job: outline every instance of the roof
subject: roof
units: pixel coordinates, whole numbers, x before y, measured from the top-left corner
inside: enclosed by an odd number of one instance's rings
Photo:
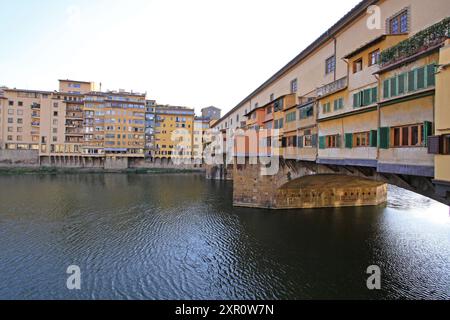
[[[324,44],[357,17],[362,14],[365,13],[368,7],[378,2],[380,0],[363,0],[358,4],[335,24],[330,28],[311,44],[298,55],[254,91],[218,121],[215,126],[220,123],[226,118],[236,111],[241,107],[249,100],[269,86],[292,68],[311,54],[322,45]]]
[[[357,55],[365,50],[382,41],[388,36],[386,35],[381,35],[364,44],[360,47],[349,53],[342,58],[347,59],[349,59]]]
[[[81,83],[88,84],[92,84],[92,82],[84,81],[73,80],[67,79],[60,79],[57,81],[64,82],[70,82]]]

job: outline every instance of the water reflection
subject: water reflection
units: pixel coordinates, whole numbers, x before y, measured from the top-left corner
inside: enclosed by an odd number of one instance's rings
[[[391,186],[388,206],[375,207],[279,211],[232,208],[232,186],[228,183],[205,180],[201,175],[66,175],[60,176],[18,176],[0,177],[0,298],[39,299],[43,298],[86,299],[227,299],[390,298],[450,298],[450,219],[447,206]],[[367,291],[365,268],[377,263],[383,269],[383,291]],[[67,265],[78,264],[82,270],[83,289],[77,292],[68,291],[65,287]]]

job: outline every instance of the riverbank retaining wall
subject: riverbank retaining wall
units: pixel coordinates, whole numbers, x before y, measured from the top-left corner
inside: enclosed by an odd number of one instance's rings
[[[39,152],[36,150],[10,150],[0,149],[0,167],[27,167],[36,168],[40,166],[39,161]]]

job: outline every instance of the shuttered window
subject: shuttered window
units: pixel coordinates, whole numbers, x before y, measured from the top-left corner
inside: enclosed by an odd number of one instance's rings
[[[435,68],[436,68],[435,64],[432,64],[427,66],[427,86],[435,86]]]
[[[408,91],[411,92],[415,90],[415,71],[412,71],[408,72]]]
[[[417,74],[417,90],[424,89],[425,87],[425,67],[423,67],[416,70]]]
[[[390,83],[390,79],[386,79],[388,80],[384,80],[383,85],[383,98],[386,99],[390,97],[390,87],[389,89]]]
[[[368,89],[364,90],[362,96],[363,94],[363,106],[366,106],[371,104],[371,89]]]
[[[398,76],[398,94],[400,95],[405,93],[405,86],[406,74],[402,74]]]
[[[353,95],[353,107],[356,108],[360,107],[361,105],[360,93],[359,92]]]
[[[397,80],[396,78],[392,78],[390,81],[390,94],[393,98],[393,96],[397,96],[398,92],[397,91]]]

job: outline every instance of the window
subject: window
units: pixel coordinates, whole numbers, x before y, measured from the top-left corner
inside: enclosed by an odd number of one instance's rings
[[[363,66],[363,62],[362,58],[359,59],[353,62],[353,73],[356,73],[362,71]]]
[[[23,114],[23,110],[17,110],[17,114],[18,116],[22,116]]]
[[[420,90],[435,86],[435,68],[436,64],[435,63],[422,67],[417,68],[405,73],[400,74],[394,77],[387,79],[383,80],[383,98],[388,99],[400,95],[418,90]]]
[[[9,132],[13,132],[14,130],[14,128],[12,127],[8,127],[7,130]]]
[[[303,146],[306,147],[312,147],[313,145],[313,138],[311,130],[305,130],[304,133],[303,142]]]
[[[291,93],[296,93],[298,90],[298,84],[297,79],[295,79],[291,81]]]
[[[284,124],[284,123],[283,119],[277,119],[279,120],[275,120],[275,125],[274,129],[282,129]]]
[[[343,109],[344,105],[344,101],[343,98],[338,98],[340,99],[334,100],[334,111],[340,110]]]
[[[389,28],[390,34],[396,34],[407,33],[408,31],[408,10],[404,10],[404,11],[390,19],[389,22]]]
[[[17,132],[19,133],[23,132],[23,128],[21,127],[17,127]]]
[[[378,64],[380,60],[380,50],[378,49],[369,54],[369,66],[372,66]]]
[[[323,104],[322,107],[322,112],[325,114],[331,112],[331,106],[330,102]]]
[[[259,104],[257,103],[255,103],[254,107],[256,110],[259,106]]]
[[[19,101],[18,104],[18,106],[21,106],[19,107],[23,106],[23,102],[21,101]]]
[[[364,132],[360,133],[357,133],[353,134],[353,145],[356,147],[366,147],[370,146],[370,132]]]
[[[55,102],[53,103],[53,107],[58,108],[58,104],[59,103]]]
[[[270,97],[270,102],[274,101],[274,94],[271,94]]]
[[[329,135],[331,136],[326,136],[325,139],[326,144],[326,148],[338,148],[339,146],[339,140],[340,136],[338,135]]]
[[[294,112],[288,113],[286,116],[286,121],[287,123],[291,122],[296,121],[296,114],[297,114],[295,110]]]
[[[334,72],[335,70],[336,63],[335,56],[332,56],[326,60],[326,67],[325,71],[327,75],[328,74]]]
[[[14,115],[14,110],[12,109],[8,109],[8,115]]]
[[[7,138],[8,141],[12,141],[13,140],[13,136],[12,135],[8,135]]]
[[[300,119],[306,119],[313,116],[314,112],[314,108],[311,104],[310,106],[304,107],[300,109]]]
[[[23,119],[19,118],[17,120],[17,124],[23,124]]]
[[[353,107],[356,108],[366,106],[377,103],[378,99],[378,87],[373,87],[375,88],[371,88],[363,90],[354,94],[353,95]]]
[[[8,118],[8,123],[11,124],[13,123],[13,118]]]
[[[427,122],[424,124],[418,124],[399,127],[391,128],[391,134],[393,138],[392,145],[394,147],[413,147],[426,146],[425,135],[428,137],[431,133],[431,123]],[[426,130],[428,132],[425,132],[425,126],[427,127]]]
[[[56,111],[54,111],[53,114],[53,116],[56,116],[54,117],[58,116],[58,112]]]
[[[9,101],[9,106],[14,106],[14,101]]]
[[[297,147],[297,136],[291,136],[287,138],[287,146],[290,147]]]

